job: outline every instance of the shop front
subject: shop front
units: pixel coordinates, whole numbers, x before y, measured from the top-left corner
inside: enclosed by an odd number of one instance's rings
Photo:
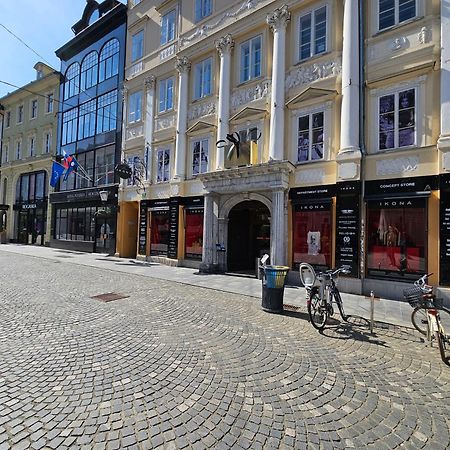
[[[439,284],[442,286],[450,286],[450,174],[442,174],[440,177],[440,269],[439,274],[440,272]]]
[[[184,259],[187,265],[192,265],[188,262],[201,262],[202,258],[203,244],[204,205],[204,201],[203,196],[199,197],[189,197],[183,198],[184,226],[184,244],[183,249],[184,255]]]

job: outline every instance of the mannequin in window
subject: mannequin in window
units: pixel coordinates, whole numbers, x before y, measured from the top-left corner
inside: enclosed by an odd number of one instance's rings
[[[395,249],[398,245],[398,239],[399,233],[396,227],[392,225],[389,225],[384,238],[384,242],[387,248],[387,254],[389,258],[390,263],[392,266],[396,266],[395,255]]]

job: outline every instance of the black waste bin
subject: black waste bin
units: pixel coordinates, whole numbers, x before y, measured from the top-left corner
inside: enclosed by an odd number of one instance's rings
[[[290,268],[286,266],[271,266],[267,265],[260,267],[262,274],[262,309],[267,312],[276,313],[281,313],[283,310],[283,305],[284,287],[287,274]]]

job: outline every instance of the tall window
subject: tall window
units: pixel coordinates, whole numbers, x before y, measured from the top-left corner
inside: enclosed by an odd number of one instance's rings
[[[324,6],[300,17],[299,22],[299,59],[302,60],[326,51],[327,12],[327,7]]]
[[[212,94],[212,58],[209,58],[195,65],[195,70],[194,81],[195,87],[194,92],[195,100]]]
[[[170,162],[170,150],[159,150],[157,153],[157,182],[165,182],[169,181],[169,177],[170,171],[169,172]]]
[[[84,57],[81,67],[81,89],[86,90],[93,86],[97,84],[98,68],[98,55],[96,51],[93,51]]]
[[[31,106],[30,117],[33,119],[37,117],[38,101],[35,99],[31,101]]]
[[[3,163],[8,163],[9,159],[9,144],[5,144],[3,151]]]
[[[87,151],[89,152],[84,152],[77,155],[77,160],[80,165],[88,175],[88,177],[83,177],[79,176],[75,177],[75,187],[76,189],[92,187],[92,181],[91,181],[94,177],[94,151]]]
[[[53,112],[53,105],[54,97],[53,93],[49,93],[46,100],[46,113],[50,113]]]
[[[209,143],[208,139],[202,139],[193,142],[193,151],[192,170],[192,174],[195,175],[200,173],[204,173],[208,171],[208,157]]]
[[[416,15],[416,0],[379,0],[379,15],[378,20],[379,30],[383,30],[395,25],[403,22],[415,17]]]
[[[46,132],[45,134],[44,141],[44,145],[45,153],[50,153],[52,144],[52,133],[50,132]]]
[[[144,43],[144,30],[142,30],[132,36],[131,62],[132,61],[133,62],[143,57]]]
[[[195,21],[199,21],[208,16],[211,15],[212,11],[212,0],[195,0]]]
[[[177,11],[173,10],[163,16],[162,15],[161,32],[161,38],[160,42],[162,46],[163,45],[175,39],[176,16],[176,12]]]
[[[414,145],[416,141],[415,116],[415,88],[402,91],[383,96],[379,98],[379,149],[382,150],[407,146]]]
[[[114,147],[105,147],[107,148],[97,149],[95,153],[95,182],[97,186],[103,185],[110,184],[114,183],[114,171],[115,151]]]
[[[261,45],[262,40],[261,36],[259,36],[241,44],[241,58],[240,77],[240,81],[243,82],[247,81],[251,79],[259,77],[261,74]]]
[[[70,110],[63,113],[62,124],[62,139],[61,144],[63,145],[71,143],[76,141],[77,135],[77,129],[78,111],[76,107]]]
[[[16,160],[20,160],[22,157],[22,146],[21,148],[22,143],[21,140],[18,140],[16,143]]]
[[[29,138],[29,156],[31,157],[35,156],[36,153],[34,152],[36,151],[35,146],[35,137],[33,136]]]
[[[98,97],[97,116],[97,133],[101,133],[117,129],[116,128],[116,121],[117,99],[117,90],[115,90]]]
[[[173,98],[174,82],[174,78],[172,77],[167,79],[160,81],[159,88],[159,112],[162,112],[173,109]]]
[[[323,159],[324,155],[324,112],[318,112],[298,117],[298,141],[297,145],[298,151],[298,162]]]
[[[95,99],[82,104],[79,108],[79,116],[78,135],[78,139],[83,139],[94,135],[95,133],[96,106],[96,101]]]
[[[114,38],[106,43],[102,49],[100,54],[99,63],[99,83],[113,76],[118,74],[119,58],[119,41]]]
[[[79,93],[79,74],[80,68],[79,63],[73,63],[67,70],[65,75],[64,90],[64,100],[65,100]]]
[[[142,112],[142,91],[139,91],[132,93],[129,97],[128,122],[131,123],[136,122],[141,120]]]
[[[17,123],[19,124],[23,122],[23,105],[19,105],[17,111]]]
[[[6,114],[5,127],[8,128],[10,127],[11,119],[11,111],[7,111]]]

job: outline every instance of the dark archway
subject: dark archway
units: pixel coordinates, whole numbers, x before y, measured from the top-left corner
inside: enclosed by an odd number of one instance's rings
[[[264,254],[270,252],[270,211],[264,204],[258,201],[253,200],[242,202],[233,207],[229,214],[228,230],[227,267],[229,272],[238,272],[255,274],[256,260]]]

